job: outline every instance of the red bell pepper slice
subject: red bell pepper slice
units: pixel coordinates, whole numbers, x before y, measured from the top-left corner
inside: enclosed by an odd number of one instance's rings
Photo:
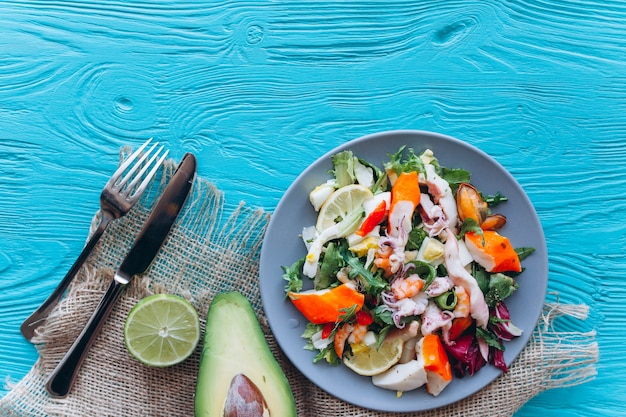
[[[360,236],[365,236],[373,230],[375,226],[381,223],[385,217],[387,210],[387,205],[384,199],[367,217],[363,222],[360,228],[355,233]]]

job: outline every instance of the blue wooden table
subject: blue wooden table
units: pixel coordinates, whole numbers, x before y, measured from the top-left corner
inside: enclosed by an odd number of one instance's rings
[[[622,196],[626,179],[626,4],[613,0],[442,1],[350,2],[266,1],[201,2],[191,0],[167,3],[150,0],[128,3],[112,0],[55,2],[10,0],[0,3],[0,328],[0,381],[16,381],[25,375],[37,358],[36,350],[20,336],[19,325],[53,289],[79,253],[98,205],[99,192],[116,165],[120,146],[136,146],[151,136],[166,144],[175,160],[188,150],[199,158],[199,173],[223,190],[228,204],[235,206],[240,201],[272,211],[291,182],[309,163],[342,142],[374,132],[398,129],[430,130],[457,137],[489,153],[514,175],[534,203],[545,231],[550,259],[549,291],[558,292],[561,302],[590,305],[590,317],[579,326],[596,331],[601,353],[597,378],[588,384],[545,392],[527,403],[515,416],[619,416],[626,410],[626,375],[623,370],[625,307],[626,199]],[[8,391],[3,382],[0,396]]]

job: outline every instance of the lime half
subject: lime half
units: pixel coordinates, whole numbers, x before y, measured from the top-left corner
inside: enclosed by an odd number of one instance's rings
[[[124,342],[130,354],[143,364],[155,367],[164,367],[180,363],[192,354],[198,344],[200,336],[200,326],[198,314],[194,307],[186,300],[180,296],[169,294],[156,294],[147,297],[138,302],[131,310],[126,320],[124,328]]]

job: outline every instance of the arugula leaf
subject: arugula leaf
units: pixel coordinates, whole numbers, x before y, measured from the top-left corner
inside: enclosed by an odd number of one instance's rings
[[[385,304],[381,304],[377,306],[372,310],[370,310],[373,314],[375,322],[379,322],[379,321],[385,325],[395,325],[392,316],[392,312]]]
[[[309,322],[307,322],[307,324],[303,333],[301,337],[310,341],[313,336],[317,333],[322,330],[324,325],[320,324],[316,324]]]
[[[403,156],[406,146],[402,146],[395,154],[388,154],[390,161],[384,164],[384,166],[387,171],[392,171],[399,175],[401,172],[410,172],[415,171],[423,173],[425,170],[423,161],[415,154],[413,149],[409,148],[407,151],[407,156],[403,160]]]
[[[535,248],[529,247],[521,247],[519,248],[515,248],[516,253],[517,253],[520,260],[521,261],[525,259],[533,253],[535,252]]]
[[[376,348],[378,351],[381,347],[388,333],[395,325],[391,324],[387,325],[381,329],[377,334],[376,332]]]
[[[485,301],[489,307],[494,307],[500,301],[502,301],[511,295],[519,286],[513,278],[501,273],[491,274],[489,282],[488,290],[485,296]]]
[[[285,292],[298,292],[302,290],[303,284],[300,272],[302,268],[305,261],[305,256],[295,262],[289,267],[282,266],[284,273],[282,276],[282,278],[289,282],[285,287]]]
[[[479,287],[484,295],[488,294],[489,289],[490,275],[484,268],[475,262],[473,264],[473,275],[477,282]]]
[[[343,313],[337,318],[339,319],[339,323],[345,323],[349,322],[352,318],[356,317],[357,307],[356,303],[350,307],[339,310]]]
[[[477,221],[471,218],[466,218],[462,223],[459,235],[459,239],[462,239],[467,232],[473,232],[482,237],[482,244],[485,245],[484,237],[484,233]]]
[[[340,360],[337,355],[334,349],[333,344],[332,344],[327,347],[319,352],[313,359],[313,363],[316,363],[323,359],[331,365],[336,365],[340,363]]]
[[[372,295],[378,295],[384,290],[388,288],[388,283],[378,276],[373,274],[372,272],[366,269],[358,257],[354,256],[348,248],[347,243],[342,242],[339,249],[344,261],[350,268],[348,273],[351,279],[359,278],[365,287],[365,290]]]
[[[511,321],[510,319],[506,319],[500,318],[496,316],[491,315],[489,318],[489,323],[495,325],[505,323],[510,323]]]
[[[314,288],[317,290],[328,288],[336,281],[336,274],[344,265],[343,259],[335,243],[331,241],[327,246],[321,262],[319,274],[317,274],[314,280]]]
[[[501,342],[499,338],[493,333],[480,327],[476,327],[476,336],[482,338],[486,342],[488,346],[496,348],[496,349],[504,351],[504,346]]]
[[[413,260],[408,263],[414,265],[414,268],[410,270],[411,274],[416,273],[419,277],[425,281],[424,288],[428,288],[428,287],[434,280],[436,276],[436,270],[433,266],[426,262],[418,260]]]
[[[402,160],[402,155],[406,147],[407,146],[401,146],[397,152],[393,154],[388,154],[389,161],[384,164],[384,168],[388,171],[392,171],[397,173],[401,172]]]
[[[424,240],[427,236],[427,232],[421,227],[417,227],[412,229],[408,236],[408,240],[405,249],[410,251],[415,250],[419,250]],[[419,222],[413,222],[413,224],[419,224]]]
[[[451,185],[452,193],[455,194],[458,188],[461,183],[470,183],[470,175],[469,171],[462,169],[454,169],[443,167],[441,170],[441,177],[447,181]]]

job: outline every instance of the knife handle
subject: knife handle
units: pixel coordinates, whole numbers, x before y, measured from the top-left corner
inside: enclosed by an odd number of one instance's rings
[[[55,289],[49,296],[22,324],[20,330],[24,337],[30,341],[34,336],[35,331],[46,319],[49,314],[61,299],[69,285],[79,271],[108,226],[112,218],[110,214],[102,212],[102,220],[84,247],[79,256],[61,281]]]
[[[45,386],[50,395],[57,398],[63,398],[68,395],[73,385],[80,368],[86,357],[91,346],[97,337],[121,292],[125,285],[114,278],[109,287],[83,330],[60,362],[47,379]]]

